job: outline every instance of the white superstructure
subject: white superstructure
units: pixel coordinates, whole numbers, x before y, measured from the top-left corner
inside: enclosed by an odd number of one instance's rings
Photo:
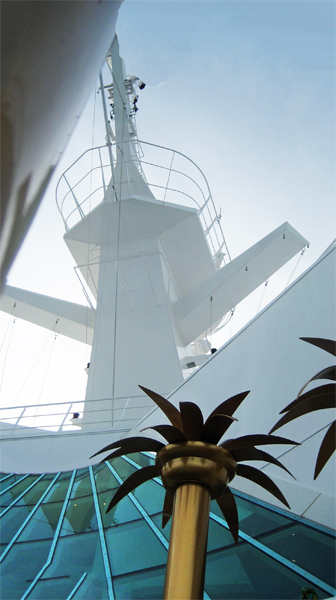
[[[137,89],[143,82],[125,72],[115,39],[108,62],[112,67],[112,82],[100,81],[106,120],[106,146],[88,150],[65,172],[58,185],[57,198],[66,231],[64,239],[77,265],[76,269],[88,301],[84,306],[8,286],[1,300],[1,309],[10,313],[15,303],[15,315],[77,340],[92,344],[85,402],[81,404],[68,402],[54,407],[48,405],[15,407],[14,412],[9,409],[1,423],[2,471],[7,472],[45,472],[84,467],[89,464],[89,456],[107,443],[160,420],[149,399],[139,392],[138,383],[170,397],[172,403],[190,399],[200,404],[205,416],[226,397],[250,388],[252,392],[237,415],[236,434],[268,431],[277,419],[278,412],[295,397],[300,388],[318,369],[326,366],[326,357],[298,340],[303,336],[332,338],[335,334],[335,245],[331,246],[315,264],[216,353],[212,354],[209,336],[227,313],[292,257],[307,245],[307,241],[286,222],[231,261],[221,227],[221,215],[217,213],[205,177],[194,163],[178,152],[138,141],[135,121]],[[335,465],[332,459],[314,484],[311,475],[319,441],[330,421],[324,412],[304,417],[304,425],[286,429],[283,434],[302,442],[302,446],[291,450],[281,459],[297,478],[297,484],[282,473],[279,485],[289,497],[293,512],[329,526],[334,526],[334,494],[331,475]],[[259,489],[250,490],[245,483],[244,491],[265,498]],[[109,101],[115,126],[108,120],[107,105]],[[30,414],[35,414],[32,427]]]
[[[11,313],[14,300],[16,304],[16,315],[78,340],[93,343],[83,415],[72,422],[87,429],[131,429],[147,411],[150,404],[138,387],[140,382],[162,394],[167,394],[198,366],[208,360],[212,352],[206,337],[228,312],[309,243],[286,222],[231,262],[221,226],[205,177],[191,161],[177,152],[155,146],[150,148],[154,157],[149,161],[145,143],[141,144],[137,137],[135,118],[138,88],[144,85],[140,80],[127,74],[119,54],[118,40],[115,36],[108,59],[113,81],[105,85],[101,76],[100,87],[105,115],[107,147],[90,150],[91,169],[83,174],[80,170],[81,164],[87,165],[86,153],[63,176],[59,186],[57,198],[66,229],[64,239],[77,264],[90,305],[85,307],[9,287],[4,290],[2,309]],[[115,124],[113,131],[106,110],[106,90]],[[164,176],[165,186],[160,184],[158,173]],[[164,159],[158,164],[158,156],[161,151]]]

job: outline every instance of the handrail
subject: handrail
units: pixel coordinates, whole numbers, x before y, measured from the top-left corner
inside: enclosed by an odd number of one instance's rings
[[[69,431],[69,428],[75,427],[79,431],[78,425],[81,424],[90,430],[90,426],[96,427],[97,425],[106,426],[106,413],[110,411],[116,416],[112,425],[116,426],[120,425],[121,417],[126,428],[130,429],[139,418],[139,411],[145,411],[151,408],[152,402],[143,395],[125,396],[113,398],[114,402],[118,401],[121,403],[119,407],[106,406],[107,402],[112,402],[112,398],[104,398],[88,401],[83,412],[84,400],[70,401],[61,402],[58,404],[50,403],[13,407],[2,407],[0,410],[0,430],[3,439],[13,436],[15,437],[16,433],[21,436],[26,432],[37,430]],[[76,412],[83,413],[87,418],[91,415],[95,415],[95,419],[89,422],[85,419],[84,423],[80,420],[77,427],[70,414]],[[52,407],[54,412],[48,412],[47,407]],[[130,403],[131,400],[139,400],[137,404]],[[137,411],[136,416],[132,416],[132,411]],[[28,423],[34,419],[34,425]],[[1,414],[7,413],[8,416],[1,416]],[[104,413],[104,416],[100,417],[99,413]],[[16,413],[11,417],[10,412]],[[11,425],[7,429],[6,424]],[[17,416],[17,411],[21,412]]]
[[[106,170],[111,166],[106,153],[108,151],[116,154],[116,148],[128,144],[133,144],[137,157],[137,164],[146,184],[150,189],[164,190],[162,202],[166,202],[167,193],[171,192],[185,198],[188,206],[192,203],[196,206],[213,259],[214,261],[224,247],[225,253],[230,260],[230,256],[220,221],[210,190],[208,182],[204,174],[195,162],[181,152],[167,147],[136,139],[102,146],[98,146],[85,150],[68,168],[57,183],[56,192],[56,203],[67,231],[91,211],[91,201],[87,209],[88,200],[95,198],[94,207],[103,202],[108,186],[106,182]],[[157,170],[168,172],[168,178],[165,184],[161,185],[159,181],[149,177],[145,171],[147,167]],[[80,187],[87,178],[94,173],[95,178],[94,189],[80,199]],[[96,153],[97,159],[93,158],[89,170],[86,163],[86,174],[78,176],[79,164],[88,153]],[[173,163],[179,156],[185,163],[193,168],[197,175],[197,179],[182,170],[173,167]],[[158,149],[165,154],[159,153],[160,158],[154,163],[145,156],[143,147]],[[183,179],[176,188],[171,185],[171,178],[175,175]],[[171,154],[170,167],[163,163],[167,154]],[[70,188],[61,194],[62,182],[66,183]],[[75,171],[76,181],[71,186],[69,182]],[[183,186],[193,184],[195,193]],[[72,197],[75,206],[66,210]],[[137,184],[137,181],[127,180],[128,184]],[[135,149],[134,143],[141,149],[141,153]],[[133,159],[127,159],[124,163],[129,163]],[[113,157],[114,167],[117,160]],[[100,182],[96,181],[98,176]],[[103,155],[105,151],[105,159]]]

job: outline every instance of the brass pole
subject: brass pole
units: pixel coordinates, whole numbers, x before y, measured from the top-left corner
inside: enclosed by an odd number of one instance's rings
[[[205,564],[210,506],[210,494],[207,488],[196,483],[184,483],[179,486],[175,493],[172,525],[167,564],[164,594],[164,600],[203,600]]]

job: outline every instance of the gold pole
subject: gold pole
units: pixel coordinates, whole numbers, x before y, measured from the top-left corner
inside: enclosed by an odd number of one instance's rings
[[[173,516],[166,573],[164,596],[164,600],[202,600],[204,587],[205,564],[210,506],[210,494],[207,488],[196,483],[186,483],[179,486],[175,492]]]
[[[222,448],[205,442],[197,441],[187,441],[168,445],[159,450],[156,459],[156,466],[161,473],[161,479],[168,493],[174,495],[174,502],[172,514],[172,528],[170,538],[164,594],[164,600],[202,600],[204,587],[205,568],[208,526],[211,498],[215,498],[225,491],[228,482],[235,475],[236,461],[232,455]]]

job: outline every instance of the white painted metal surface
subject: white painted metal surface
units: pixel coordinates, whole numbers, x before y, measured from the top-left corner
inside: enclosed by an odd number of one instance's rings
[[[92,344],[93,334],[95,319],[95,311],[89,306],[85,306],[46,296],[11,286],[5,286],[4,291],[0,299],[0,307],[2,311],[12,314],[14,308],[17,317],[46,328],[81,342]]]
[[[92,203],[85,177],[78,179],[83,185],[82,193],[77,183],[72,188],[69,182],[70,170],[64,178],[67,190],[59,206],[66,228],[65,240],[89,289],[97,302],[96,308],[75,305],[22,290],[8,288],[2,304],[3,310],[11,312],[15,301],[16,315],[81,341],[92,342],[92,349],[84,410],[76,424],[93,430],[114,428],[119,421],[121,407],[117,402],[118,398],[136,397],[139,393],[138,384],[142,381],[160,393],[168,393],[181,383],[191,367],[203,361],[190,361],[194,348],[190,344],[213,330],[224,315],[306,245],[307,241],[286,223],[227,265],[224,254],[228,254],[220,225],[220,216],[209,210],[213,203],[206,180],[194,163],[186,162],[195,171],[180,172],[177,163],[177,152],[172,154],[163,198],[157,200],[153,191],[163,186],[147,183],[145,167],[153,167],[153,162],[140,157],[134,115],[136,78],[127,76],[115,37],[111,47],[112,83],[104,84],[101,76],[101,95],[106,88],[115,118],[114,132],[106,119],[109,164],[103,162],[102,149],[97,148],[99,159],[97,170],[101,177],[100,201]],[[175,175],[187,185],[185,195],[189,202],[180,205],[177,185],[172,182]],[[142,398],[139,403],[138,418],[147,411]],[[102,101],[106,117],[106,102]],[[96,418],[95,412],[105,418]],[[200,194],[201,204],[196,198]]]
[[[179,401],[192,401],[198,403],[206,416],[224,399],[242,391],[252,390],[235,414],[239,421],[230,428],[230,437],[254,433],[267,433],[279,418],[279,412],[296,397],[303,384],[319,371],[333,362],[329,354],[300,340],[299,337],[320,337],[335,340],[336,330],[336,304],[335,283],[336,241],[318,261],[214,355],[174,392],[168,397],[177,407]],[[301,442],[301,446],[288,448],[281,446],[266,449],[283,462],[296,478],[297,482],[283,471],[273,466],[267,466],[264,471],[272,476],[288,500],[293,512],[336,529],[335,516],[335,453],[317,479],[313,481],[314,468],[319,447],[329,425],[335,419],[333,410],[321,410],[302,417],[278,430],[277,434]],[[280,507],[281,503],[265,491],[247,480],[236,478],[233,487]],[[151,414],[138,425],[139,429],[164,421],[159,409],[154,409]]]

